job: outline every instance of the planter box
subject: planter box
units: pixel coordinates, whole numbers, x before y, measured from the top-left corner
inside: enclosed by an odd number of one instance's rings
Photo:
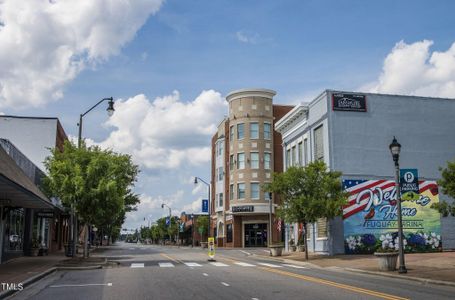
[[[41,248],[31,248],[30,252],[30,256],[38,256],[40,249]]]
[[[270,250],[271,256],[281,256],[282,254],[282,246],[270,246]]]
[[[294,245],[290,246],[289,247],[289,248],[291,252],[295,252],[296,250],[296,246]]]
[[[201,242],[200,245],[201,243],[201,248],[204,248],[202,249],[207,248],[208,248],[208,243],[206,242]]]
[[[375,252],[374,255],[379,258],[378,259],[378,266],[380,271],[395,271],[396,269],[397,262],[398,256],[398,252],[387,252],[383,253],[379,252]]]
[[[301,252],[305,252],[305,246],[303,245],[298,245],[297,248],[298,251]]]

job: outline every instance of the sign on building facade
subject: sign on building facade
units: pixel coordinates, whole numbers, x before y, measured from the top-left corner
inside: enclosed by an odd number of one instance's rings
[[[336,93],[332,95],[332,108],[335,112],[336,110],[341,111],[349,111],[366,112],[367,110],[366,100],[366,96],[361,94]]]
[[[397,203],[395,182],[390,180],[343,180],[343,187],[349,194],[348,203],[343,209],[344,239],[345,253],[350,254],[372,253],[385,242],[398,248]],[[419,198],[415,200],[402,201],[403,230],[406,241],[405,250],[409,252],[429,252],[442,250],[440,215],[438,211],[431,208],[431,204],[439,202],[437,182],[433,181],[419,181]]]

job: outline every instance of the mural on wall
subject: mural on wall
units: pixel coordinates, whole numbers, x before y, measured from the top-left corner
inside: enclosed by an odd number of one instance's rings
[[[343,207],[344,241],[346,254],[365,254],[372,253],[379,248],[398,249],[398,235],[397,206],[395,182],[388,180],[349,180],[343,180],[343,187],[349,194],[348,204]],[[437,182],[433,181],[419,181],[419,192],[420,196],[418,200],[402,201],[403,226],[405,251],[410,252],[425,252],[442,251],[440,215],[438,211],[431,209],[431,204],[439,202]]]

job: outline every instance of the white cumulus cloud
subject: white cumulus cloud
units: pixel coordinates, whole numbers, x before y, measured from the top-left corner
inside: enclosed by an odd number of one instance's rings
[[[204,91],[192,101],[186,102],[181,101],[179,92],[175,91],[170,95],[159,97],[152,101],[142,94],[133,97],[126,100],[116,101],[114,114],[105,125],[115,128],[106,140],[100,143],[102,147],[111,148],[119,152],[131,154],[136,163],[150,169],[175,169],[181,167],[184,163],[188,165],[198,165],[209,162],[211,157],[210,142],[211,136],[216,132],[218,123],[222,120],[227,108],[227,105],[220,93],[212,90]]]
[[[2,0],[0,4],[0,71],[0,107],[36,107],[58,99],[62,97],[64,85],[72,80],[84,69],[104,61],[113,55],[118,54],[122,47],[134,38],[137,31],[146,21],[149,16],[157,12],[164,0],[102,0],[52,1]]]
[[[382,72],[377,81],[366,85],[360,90],[367,90],[372,92],[401,94],[438,97],[455,97],[455,43],[446,51],[429,51],[434,42],[428,40],[425,40],[409,44],[399,41],[385,59]]]

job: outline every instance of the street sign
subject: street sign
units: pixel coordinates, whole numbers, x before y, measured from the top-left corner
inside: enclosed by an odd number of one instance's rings
[[[208,240],[208,252],[209,260],[214,260],[215,254],[215,248],[214,237],[209,237]]]
[[[182,223],[179,225],[179,230],[180,232],[184,232],[184,225],[186,224]]]
[[[202,199],[202,212],[204,213],[208,213],[208,208],[209,204],[208,203],[208,199]]]
[[[406,201],[419,200],[420,197],[418,179],[418,170],[416,169],[400,169],[400,182],[401,200]]]
[[[168,226],[170,225],[170,218],[168,217],[166,217],[166,222],[165,220],[166,224],[165,222],[166,226]]]

